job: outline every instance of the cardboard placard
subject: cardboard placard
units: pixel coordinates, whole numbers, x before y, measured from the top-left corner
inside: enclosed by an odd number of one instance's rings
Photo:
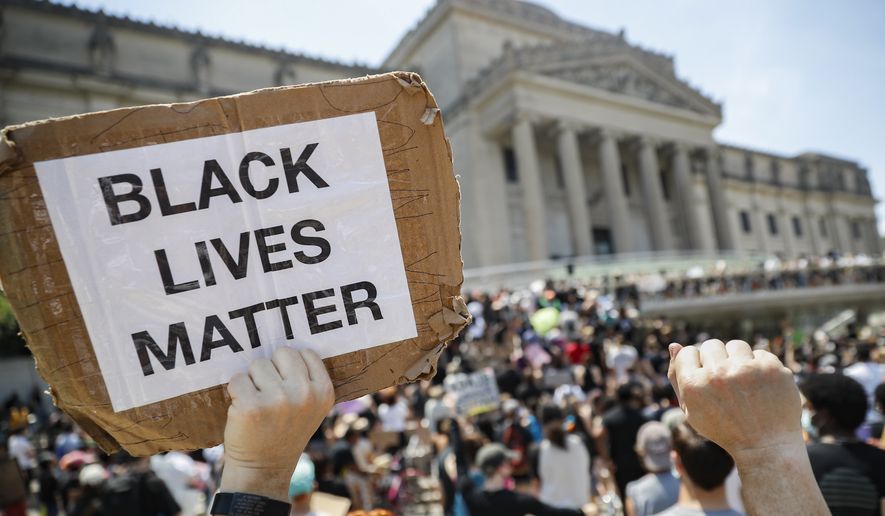
[[[454,405],[456,413],[463,416],[473,416],[497,409],[500,405],[500,395],[494,372],[490,367],[471,373],[459,373],[448,375],[443,382],[446,390],[446,395],[450,397]]]
[[[223,384],[257,357],[270,355],[277,346],[311,347],[324,357],[341,401],[431,374],[441,347],[465,325],[468,315],[459,294],[462,279],[457,189],[448,146],[433,97],[417,75],[399,72],[360,79],[272,89],[184,104],[131,108],[9,127],[0,150],[0,243],[7,252],[0,258],[0,275],[29,345],[59,407],[71,414],[107,451],[122,447],[134,455],[211,446],[221,441],[228,400]]]

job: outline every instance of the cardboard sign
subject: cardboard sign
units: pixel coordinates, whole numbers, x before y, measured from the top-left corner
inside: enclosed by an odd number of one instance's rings
[[[460,415],[471,416],[497,409],[500,405],[500,396],[494,372],[490,367],[470,374],[460,373],[447,376],[444,381],[444,386],[448,395],[453,399],[455,411]]]
[[[375,115],[366,113],[35,163],[37,175],[77,299],[115,412],[225,383],[256,356],[268,356],[276,346],[289,345],[313,349],[325,358],[417,336]]]
[[[314,349],[325,358],[339,402],[432,374],[440,350],[464,325],[469,317],[459,295],[462,282],[457,188],[448,147],[435,101],[418,75],[400,72],[354,80],[278,88],[184,104],[129,108],[5,128],[0,162],[0,276],[35,359],[56,401],[108,452],[123,447],[135,455],[212,446],[220,442],[229,401],[224,384],[258,357],[267,357],[279,345]]]

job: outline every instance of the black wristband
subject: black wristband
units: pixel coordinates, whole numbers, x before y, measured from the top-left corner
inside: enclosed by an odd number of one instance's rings
[[[291,504],[285,502],[257,495],[245,493],[234,493],[220,492],[215,495],[209,514],[214,515],[241,516],[289,516],[291,508]]]

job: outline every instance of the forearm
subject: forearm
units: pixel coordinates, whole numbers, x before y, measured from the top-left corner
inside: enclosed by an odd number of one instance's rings
[[[822,516],[830,514],[813,474],[805,446],[800,438],[795,443],[754,449],[741,452],[734,457],[742,484],[743,501],[748,515],[755,516],[774,514],[800,514],[810,516]]]

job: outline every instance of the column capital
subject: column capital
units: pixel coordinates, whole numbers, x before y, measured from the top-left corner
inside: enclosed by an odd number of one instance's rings
[[[555,129],[557,134],[566,132],[570,132],[579,133],[587,129],[586,125],[580,122],[572,120],[566,119],[557,119],[554,124]]]
[[[683,154],[687,156],[690,154],[694,147],[693,145],[685,142],[673,140],[662,143],[661,149],[665,154],[671,157],[677,154]]]
[[[595,127],[590,130],[588,134],[593,141],[598,143],[607,140],[612,140],[616,141],[621,139],[624,135],[621,131],[608,127],[601,126],[599,127]]]
[[[637,135],[631,135],[627,140],[628,144],[632,149],[637,150],[641,149],[644,147],[650,147],[655,148],[662,142],[658,139],[644,134],[639,134]]]
[[[699,148],[699,152],[703,153],[707,159],[718,159],[721,155],[720,148],[718,144],[711,144]]]
[[[539,114],[528,111],[520,110],[516,110],[513,116],[513,120],[514,124],[521,123],[528,123],[531,125],[536,125],[540,122],[541,118]]]

